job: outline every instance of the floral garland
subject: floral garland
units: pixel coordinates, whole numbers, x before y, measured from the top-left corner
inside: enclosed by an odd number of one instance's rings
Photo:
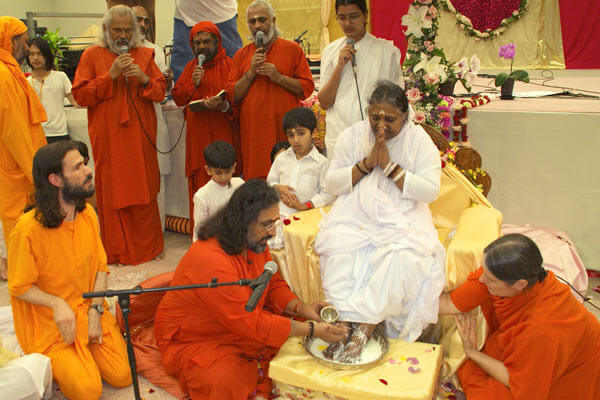
[[[457,11],[451,0],[440,0],[445,9],[451,13],[455,14],[457,22],[460,28],[464,30],[466,35],[473,36],[478,40],[483,39],[489,39],[497,37],[505,31],[510,24],[520,19],[527,9],[528,4],[528,0],[521,0],[519,6],[518,10],[514,10],[511,16],[502,20],[498,27],[491,29],[487,29],[483,32],[474,28],[471,19]]]
[[[453,133],[452,140],[459,142],[468,142],[467,129],[467,124],[469,120],[467,117],[467,110],[473,108],[489,103],[491,101],[491,97],[484,95],[480,95],[456,101],[451,105],[454,110],[453,123],[452,129]]]

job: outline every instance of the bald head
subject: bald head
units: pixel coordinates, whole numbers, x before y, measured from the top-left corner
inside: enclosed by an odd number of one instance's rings
[[[151,21],[150,16],[147,10],[143,6],[138,5],[131,7],[135,15],[136,15],[137,23],[140,29],[140,31],[144,38],[148,38],[151,27]]]

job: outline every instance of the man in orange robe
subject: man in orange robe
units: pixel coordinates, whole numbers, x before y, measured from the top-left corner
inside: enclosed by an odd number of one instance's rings
[[[33,157],[37,149],[47,143],[40,123],[47,119],[44,109],[36,94],[28,83],[19,66],[26,56],[28,49],[27,42],[28,38],[26,26],[16,18],[4,16],[0,18],[0,94],[0,163],[0,213],[5,241],[7,242],[16,221],[23,211],[33,190],[33,183],[31,171]],[[6,257],[0,259],[0,277],[6,280]]]
[[[160,255],[163,249],[163,238],[157,202],[160,178],[156,150],[156,116],[153,103],[164,98],[166,87],[165,79],[155,63],[152,49],[144,47],[135,15],[128,6],[119,5],[110,8],[104,19],[102,44],[88,48],[82,56],[75,77],[72,93],[79,104],[88,107],[88,128],[94,156],[98,207],[102,240],[106,249],[109,264],[115,263],[135,265],[151,260]]]
[[[178,106],[186,106],[190,101],[205,99],[206,110],[192,111],[186,107],[184,111],[187,123],[186,138],[186,160],[185,171],[188,178],[189,198],[191,226],[194,227],[193,216],[193,197],[197,190],[211,179],[204,169],[205,163],[203,152],[206,146],[217,140],[225,141],[235,146],[237,141],[233,134],[237,129],[233,122],[232,108],[228,101],[222,97],[216,95],[225,88],[231,64],[231,58],[227,57],[223,47],[220,33],[216,25],[211,22],[203,21],[195,25],[190,32],[190,43],[196,57],[187,64],[172,91],[173,99]],[[204,63],[199,66],[198,57],[201,53],[204,57]]]
[[[228,82],[228,91],[234,102],[240,104],[240,117],[241,145],[243,166],[242,170],[244,179],[267,176],[270,166],[269,154],[273,145],[278,141],[287,140],[282,127],[283,116],[288,111],[301,105],[300,101],[310,96],[314,88],[311,72],[302,49],[294,42],[279,38],[275,23],[276,18],[272,6],[267,1],[257,0],[250,4],[247,10],[247,20],[254,42],[245,46],[235,54]],[[257,32],[262,32],[264,37],[262,46],[257,48]]]
[[[272,277],[253,311],[247,312],[244,308],[253,291],[247,286],[226,286],[209,289],[170,291],[165,294],[157,310],[155,320],[155,334],[165,370],[179,379],[180,387],[194,399],[229,400],[270,399],[271,384],[268,378],[268,363],[289,336],[313,334],[329,342],[340,340],[345,334],[345,328],[319,322],[299,322],[281,315],[284,313],[320,322],[319,309],[327,303],[315,302],[310,305],[300,302],[277,271]],[[267,247],[267,240],[273,236],[279,216],[277,192],[263,180],[256,179],[246,182],[235,191],[223,213],[217,214],[202,226],[198,240],[194,242],[178,266],[171,282],[172,286],[207,283],[216,278],[220,282],[234,282],[258,277],[271,257]]]
[[[525,236],[518,234],[508,234],[491,243],[485,250],[483,267],[472,273],[464,284],[449,294],[442,295],[440,302],[440,314],[467,312],[480,305],[490,328],[490,333],[482,350],[477,351],[475,334],[476,328],[471,317],[458,324],[468,360],[458,369],[458,377],[468,400],[489,399],[499,400],[522,399],[532,400],[561,399],[594,400],[600,398],[600,324],[594,315],[575,299],[568,286],[558,281],[553,272],[543,270],[542,257],[535,243]]]
[[[108,271],[105,253],[98,232],[98,219],[93,207],[84,200],[94,193],[93,172],[86,166],[75,142],[61,141],[43,147],[37,152],[33,161],[33,173],[35,185],[35,202],[30,210],[20,217],[11,236],[9,250],[9,290],[16,334],[24,353],[42,353],[51,359],[53,376],[66,398],[87,400],[100,398],[102,391],[102,378],[115,387],[123,387],[131,384],[126,347],[115,320],[103,298],[83,299],[82,292],[105,291]]]

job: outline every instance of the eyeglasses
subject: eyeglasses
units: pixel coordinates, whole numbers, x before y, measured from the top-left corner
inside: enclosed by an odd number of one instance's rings
[[[278,219],[276,220],[268,223],[266,222],[261,222],[259,223],[263,228],[266,231],[270,231],[280,223],[280,220]]]
[[[137,20],[138,24],[139,23],[143,21],[145,24],[150,25],[151,22],[149,18],[147,17],[139,17],[138,15]]]
[[[266,23],[268,19],[267,17],[254,17],[256,18],[252,18],[248,19],[248,23],[251,25],[254,25],[257,21],[262,24]]]
[[[340,14],[336,15],[336,19],[341,22],[346,22],[348,19],[350,22],[354,22],[356,21],[364,15],[360,13],[354,13],[352,14],[347,15],[343,14]]]
[[[128,36],[132,35],[133,31],[133,29],[131,28],[111,28],[111,32],[116,35],[124,35]]]

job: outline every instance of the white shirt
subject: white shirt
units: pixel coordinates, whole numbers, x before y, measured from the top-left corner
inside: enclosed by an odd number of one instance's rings
[[[162,110],[160,102],[155,102],[154,105],[157,121],[157,148],[163,152],[166,152],[171,147],[168,129]],[[144,40],[144,47],[151,48],[155,50],[154,60],[160,71],[164,74],[168,68],[166,64],[163,50],[157,45],[145,39]],[[165,175],[171,173],[171,154],[163,154],[158,151],[157,156],[160,174]]]
[[[201,21],[209,21],[217,24],[228,20],[234,17],[237,13],[238,4],[236,0],[176,0],[175,7],[175,18],[182,20],[187,26],[192,27],[197,23]]]
[[[193,199],[194,207],[193,214],[194,220],[193,241],[197,241],[197,229],[207,221],[211,217],[227,204],[234,191],[244,183],[244,180],[238,177],[233,177],[228,186],[222,186],[218,184],[212,179],[203,186],[194,194]]]
[[[267,177],[267,183],[272,186],[278,184],[285,185],[293,187],[298,198],[302,203],[311,201],[315,208],[324,206],[330,204],[334,198],[325,188],[325,178],[328,167],[328,160],[313,146],[310,152],[298,161],[294,150],[292,146],[276,157]],[[280,215],[287,216],[298,211],[280,202]]]
[[[335,101],[331,107],[326,110],[326,132],[325,141],[329,160],[333,155],[333,149],[339,135],[342,131],[361,119],[361,107],[366,121],[366,109],[369,99],[379,80],[388,80],[404,88],[401,65],[401,54],[399,49],[389,40],[378,38],[367,32],[363,38],[355,44],[356,53],[357,77],[361,101],[359,101],[351,63],[347,63],[342,71]],[[346,37],[341,37],[331,43],[324,49],[321,62],[321,80],[320,86],[324,87],[329,80],[338,61],[340,49],[345,45]]]
[[[64,72],[51,70],[48,76],[41,81],[35,80],[31,74],[27,79],[39,98],[47,114],[48,120],[42,123],[43,130],[46,136],[63,136],[68,134],[66,117],[64,109],[64,100],[66,95],[70,94],[72,85],[67,76]]]

